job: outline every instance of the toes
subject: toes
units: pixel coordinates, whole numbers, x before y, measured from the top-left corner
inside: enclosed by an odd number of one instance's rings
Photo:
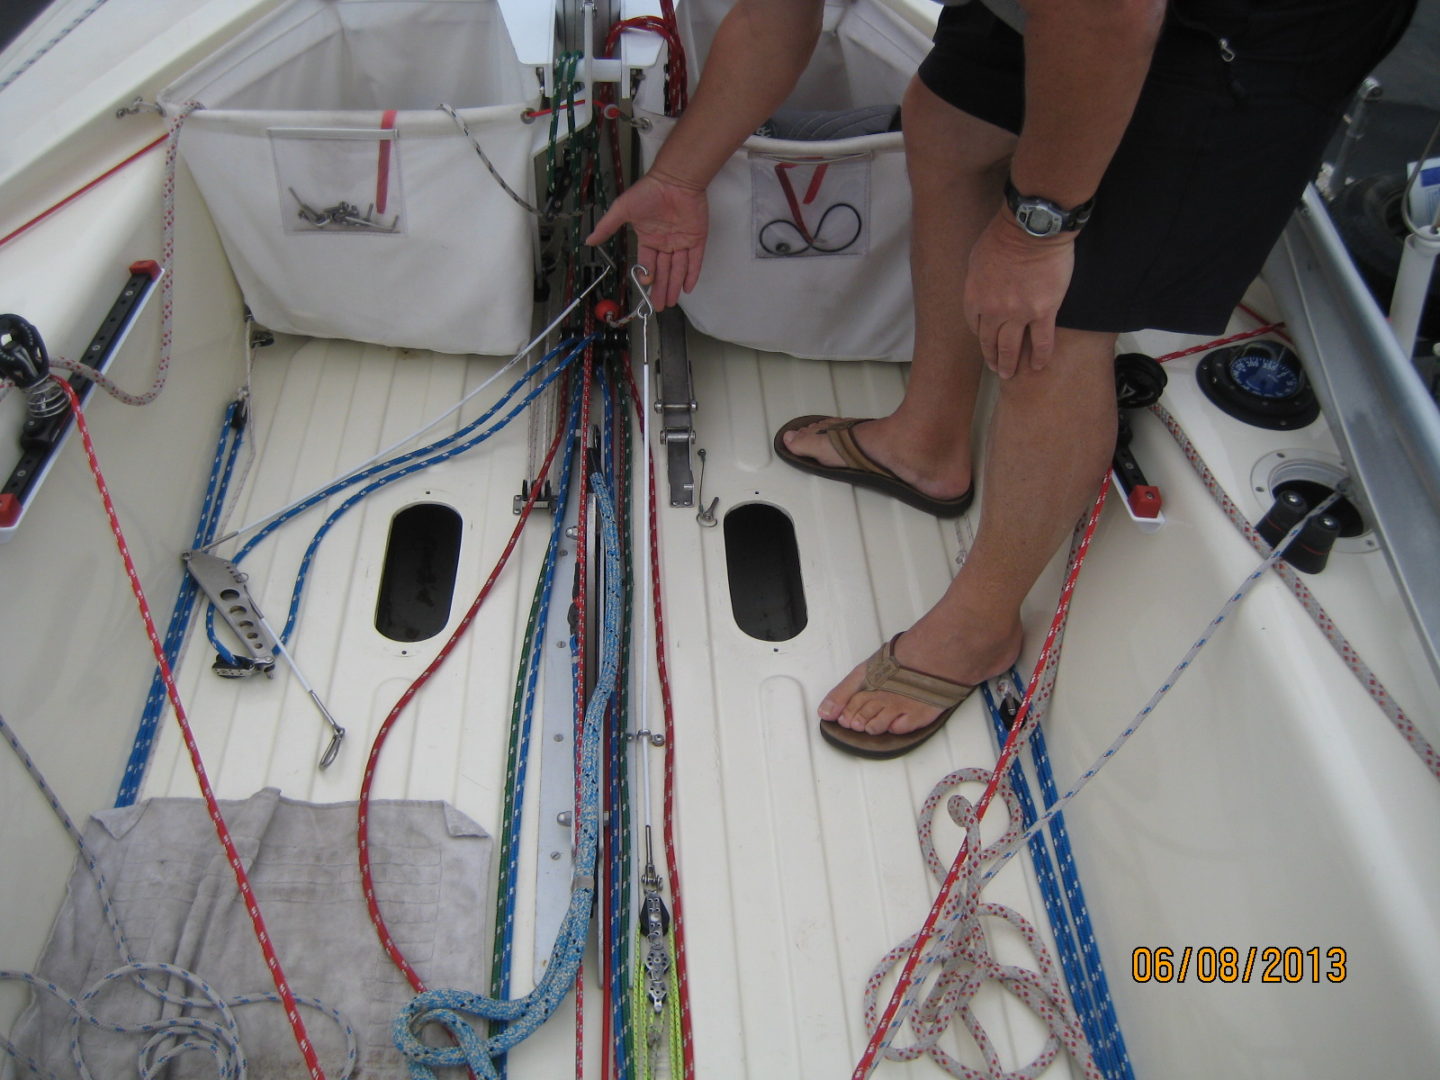
[[[889,720],[887,704],[879,695],[864,693],[853,697],[841,719],[843,724],[853,730],[873,733],[885,730]]]
[[[865,732],[874,735],[882,734],[894,730],[894,725],[903,714],[892,702],[882,698],[870,704],[866,711],[868,714],[864,727]]]
[[[828,693],[822,701],[817,711],[822,720],[831,721],[841,721],[842,716],[851,700],[862,688],[864,681],[866,665],[862,664],[852,670],[849,675]]]
[[[889,727],[885,729],[895,734],[905,734],[923,728],[938,718],[940,710],[932,710],[922,706],[918,712],[913,702],[903,711],[899,711]]]
[[[828,443],[828,439],[820,437],[817,431],[820,421],[808,426],[785,432],[782,438],[785,446],[792,452],[805,457],[816,457],[816,452],[820,447],[822,443]]]
[[[931,710],[901,696],[881,692],[861,691],[844,702],[835,718],[839,725],[850,730],[876,735],[887,733],[904,734],[924,727],[938,718],[938,710]]]

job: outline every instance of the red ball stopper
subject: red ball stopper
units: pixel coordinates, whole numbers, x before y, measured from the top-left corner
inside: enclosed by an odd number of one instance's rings
[[[621,313],[620,305],[614,299],[602,299],[596,303],[594,311],[598,321],[608,325],[613,325],[619,320]]]

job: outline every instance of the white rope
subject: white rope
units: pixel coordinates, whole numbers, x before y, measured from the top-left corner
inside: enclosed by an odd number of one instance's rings
[[[945,801],[952,821],[963,829],[971,855],[942,918],[945,929],[932,954],[934,982],[906,1019],[917,1038],[907,1046],[892,1044],[884,1051],[888,1060],[910,1061],[925,1056],[951,1076],[974,1080],[1032,1080],[1048,1069],[1064,1048],[1089,1078],[1101,1077],[1072,1004],[1043,940],[1032,924],[1008,906],[981,900],[980,895],[988,877],[980,874],[981,866],[1009,851],[1020,835],[1021,809],[1006,777],[995,790],[1005,804],[1009,820],[1005,834],[983,849],[974,805],[957,790],[964,784],[989,784],[991,772],[972,768],[951,772],[933,788],[921,809],[918,834],[927,867],[939,883],[945,880],[947,868],[935,851],[932,835],[934,812]],[[1031,1061],[1009,1071],[971,1005],[986,984],[994,984],[1027,1006],[1048,1030],[1047,1039]],[[984,920],[1000,920],[1017,931],[1036,959],[1036,969],[998,963],[991,951]],[[865,1024],[872,1031],[878,1023],[879,990],[893,969],[904,962],[920,935],[915,934],[889,951],[873,971],[864,989]],[[983,1070],[968,1067],[937,1044],[958,1019],[986,1062]]]

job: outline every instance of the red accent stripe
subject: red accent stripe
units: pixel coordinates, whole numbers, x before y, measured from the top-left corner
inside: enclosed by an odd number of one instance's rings
[[[392,139],[385,138],[379,141],[377,169],[376,203],[376,213],[385,214],[388,199],[389,177]],[[381,130],[393,130],[396,122],[397,110],[391,109],[382,113]]]
[[[1215,339],[1187,348],[1157,357],[1157,362],[1164,363],[1200,352],[1206,352],[1233,343],[1258,337],[1271,333],[1275,333],[1289,341],[1289,337],[1283,332],[1284,322],[1274,322],[1248,331],[1244,331],[1225,337]]]
[[[828,163],[822,163],[813,170],[811,180],[803,200],[804,204],[808,205],[814,202],[818,195],[828,168]]]
[[[793,222],[807,245],[813,245],[813,240],[805,223],[799,200],[790,182],[787,171],[797,166],[793,163],[787,162],[781,162],[774,166],[775,173],[790,209]]]
[[[3,246],[92,189],[138,159],[166,142],[169,137],[167,134],[156,139],[78,189],[11,232],[0,238],[0,246]]]

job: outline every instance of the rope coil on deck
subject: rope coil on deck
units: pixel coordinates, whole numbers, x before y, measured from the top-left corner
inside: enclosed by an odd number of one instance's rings
[[[991,784],[991,771],[971,768],[953,771],[936,784],[922,806],[918,831],[925,862],[937,882],[944,882],[947,869],[934,849],[933,826],[936,812],[943,802],[952,821],[964,831],[966,848],[975,853],[967,861],[967,868],[941,916],[951,928],[931,959],[940,969],[928,992],[907,1017],[917,1040],[908,1046],[890,1045],[885,1052],[886,1059],[906,1061],[928,1057],[949,1075],[974,1080],[1033,1080],[1052,1064],[1064,1048],[1077,1060],[1089,1065],[1089,1049],[1072,1004],[1038,931],[1019,913],[1004,905],[980,900],[982,866],[1005,851],[1020,834],[1020,804],[1007,779],[1001,779],[995,790],[1006,807],[1009,823],[1004,834],[988,846],[982,846],[976,806],[957,791],[965,783]],[[997,984],[1031,1009],[1050,1031],[1036,1057],[1016,1070],[1006,1070],[994,1045],[971,1008],[976,995],[988,983]],[[984,920],[1002,920],[1022,937],[1039,964],[1039,971],[1000,963],[992,956]],[[917,933],[887,952],[867,981],[864,993],[865,1021],[871,1029],[877,1027],[880,986],[920,939]],[[961,1020],[985,1059],[987,1071],[970,1069],[937,1044],[956,1019]]]

